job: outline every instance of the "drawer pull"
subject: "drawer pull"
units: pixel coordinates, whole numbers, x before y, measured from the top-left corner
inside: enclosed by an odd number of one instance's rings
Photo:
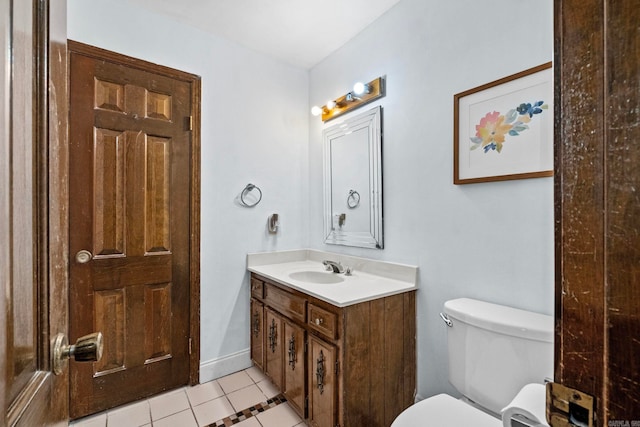
[[[324,383],[325,369],[324,364],[325,360],[324,358],[323,351],[321,350],[317,360],[316,367],[316,373],[317,387],[320,393],[323,394],[324,388]]]
[[[324,319],[322,318],[316,318],[315,320],[315,324],[318,325],[320,325],[324,323]]]
[[[290,339],[289,344],[288,353],[289,359],[288,363],[292,370],[295,370],[296,361],[295,340],[295,336],[293,333]]]

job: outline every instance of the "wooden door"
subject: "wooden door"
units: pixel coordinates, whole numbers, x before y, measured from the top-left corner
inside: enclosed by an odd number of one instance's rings
[[[191,313],[198,313],[191,292],[191,243],[193,139],[191,129],[195,79],[175,77],[156,66],[70,42],[70,164],[69,169],[70,191],[70,336],[72,340],[96,329],[104,334],[103,360],[91,365],[71,363],[71,418],[76,418],[187,384],[190,377],[190,346],[193,336],[190,329]]]
[[[263,371],[264,369],[264,305],[257,300],[252,298],[250,303],[251,317],[251,358],[256,366]]]
[[[281,391],[283,388],[283,340],[282,331],[283,326],[282,317],[271,309],[265,308],[265,330],[266,336],[265,341],[266,345],[265,352],[265,373]]]
[[[555,381],[595,397],[595,426],[640,426],[640,200],[638,196],[640,181],[640,12],[636,0],[555,0],[556,146],[555,202],[556,212],[556,356]],[[567,425],[560,421],[551,425]]]
[[[67,425],[68,373],[64,369],[59,376],[52,373],[49,344],[52,337],[67,330],[66,218],[65,213],[66,187],[66,102],[67,98],[66,49],[66,9],[64,1],[49,1],[1,0],[0,5],[0,53],[3,65],[0,69],[0,282],[2,286],[0,301],[0,405],[4,412],[0,420],[0,426]]]
[[[306,418],[304,401],[305,403],[306,391],[305,382],[306,378],[305,373],[305,354],[304,350],[305,342],[305,333],[304,329],[285,319],[283,331],[284,332],[283,341],[285,346],[284,375],[284,386],[283,391],[286,398],[293,408],[303,419]]]
[[[334,346],[323,341],[310,334],[308,340],[309,351],[308,352],[308,367],[309,401],[308,416],[311,427],[333,427],[336,425],[337,393],[337,358],[336,349]]]

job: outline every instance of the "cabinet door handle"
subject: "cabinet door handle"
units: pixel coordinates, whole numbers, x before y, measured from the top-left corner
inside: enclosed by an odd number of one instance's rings
[[[324,388],[325,366],[324,367],[325,360],[322,349],[316,361],[316,373],[317,387],[321,394],[323,394]]]
[[[292,333],[291,337],[289,341],[289,345],[288,352],[289,360],[288,362],[291,367],[292,370],[295,370],[296,361],[295,340],[295,335]]]
[[[320,325],[324,323],[324,319],[322,318],[316,318],[315,320],[315,324],[318,325]]]
[[[277,328],[276,326],[275,319],[272,319],[272,323],[269,328],[269,337],[268,335],[270,348],[273,354],[274,353],[275,353],[276,348],[277,334]]]

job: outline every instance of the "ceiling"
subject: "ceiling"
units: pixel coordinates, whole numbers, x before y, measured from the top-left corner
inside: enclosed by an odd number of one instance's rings
[[[301,68],[310,69],[344,44],[398,2],[400,0],[324,0],[320,1],[298,0],[127,0],[157,13],[168,15],[181,22],[216,35]]]

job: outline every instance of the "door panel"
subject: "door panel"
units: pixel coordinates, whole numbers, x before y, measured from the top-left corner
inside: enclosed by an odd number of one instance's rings
[[[66,167],[66,44],[49,35],[64,33],[66,10],[64,2],[1,0],[0,5],[0,54],[4,58],[0,73],[0,281],[3,287],[0,303],[0,404],[4,413],[0,425],[23,426],[66,424],[68,392],[66,375],[54,376],[51,371],[49,340],[52,335],[67,330],[66,273],[64,257],[66,250],[66,222],[63,211],[66,193],[64,176],[60,176],[60,167]]]
[[[280,315],[268,308],[265,308],[265,330],[266,334],[265,363],[265,373],[281,391],[283,388],[283,344],[282,329],[283,323]]]
[[[262,370],[264,370],[264,308],[263,304],[252,297],[250,306],[251,312],[251,358],[256,366]]]
[[[308,362],[309,366],[308,373],[309,377],[308,381],[309,387],[309,422],[312,427],[334,427],[336,424],[337,402],[337,385],[336,380],[337,376],[336,367],[337,356],[336,348],[332,345],[325,342],[310,334],[307,342],[309,343]]]
[[[76,418],[186,384],[190,377],[190,311],[191,291],[190,252],[191,160],[192,134],[186,126],[191,115],[192,95],[190,83],[155,72],[72,50],[70,57],[70,225],[70,303],[73,308],[70,318],[70,336],[72,340],[101,326],[104,337],[104,359],[90,366],[71,363],[71,417]],[[91,252],[88,260],[76,259],[76,254],[82,250]]]
[[[304,403],[306,395],[305,378],[305,356],[304,352],[305,340],[305,333],[304,329],[287,320],[284,320],[284,334],[285,352],[286,356],[284,366],[284,387],[283,391],[285,396],[294,409],[303,419],[306,418],[304,411],[305,406]]]

